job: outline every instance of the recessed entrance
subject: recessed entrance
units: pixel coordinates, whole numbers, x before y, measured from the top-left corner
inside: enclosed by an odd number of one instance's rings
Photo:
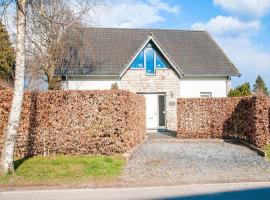
[[[143,94],[146,99],[146,117],[147,129],[161,129],[159,128],[165,129],[166,127],[166,120],[165,101],[165,94]]]

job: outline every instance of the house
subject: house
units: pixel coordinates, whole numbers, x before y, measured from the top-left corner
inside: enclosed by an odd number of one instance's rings
[[[176,130],[176,114],[177,98],[196,97],[226,97],[231,87],[231,76],[240,76],[239,72],[217,44],[207,32],[203,31],[173,30],[141,29],[96,28],[85,28],[69,34],[74,42],[68,48],[71,56],[60,66],[56,70],[56,76],[62,76],[62,89],[69,90],[81,90],[110,89],[112,84],[117,83],[120,89],[128,90],[145,96],[147,108],[147,129],[161,129]],[[77,42],[75,38],[81,38]]]

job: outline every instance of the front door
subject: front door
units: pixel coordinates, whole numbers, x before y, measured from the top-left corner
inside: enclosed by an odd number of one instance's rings
[[[146,99],[146,114],[147,120],[146,118],[147,129],[152,129],[165,128],[165,95],[155,94],[144,94],[144,96]]]
[[[145,94],[146,102],[146,117],[147,117],[146,121],[147,125],[147,129],[156,129],[158,126],[158,106],[157,108],[158,103],[158,99],[156,94]]]

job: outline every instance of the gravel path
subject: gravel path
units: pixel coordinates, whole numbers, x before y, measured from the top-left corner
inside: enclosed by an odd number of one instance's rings
[[[175,139],[165,138],[157,138],[150,136],[146,143],[136,150],[124,169],[124,173],[121,179],[127,185],[139,186],[154,185],[168,185],[183,184],[206,183],[240,182],[253,181],[270,181],[270,162],[259,156],[254,152],[245,147],[219,141],[203,142],[205,141],[182,141]]]

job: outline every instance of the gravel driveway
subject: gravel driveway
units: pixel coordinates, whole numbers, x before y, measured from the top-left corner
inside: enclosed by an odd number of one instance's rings
[[[199,140],[195,141],[191,140],[182,140],[173,139],[169,136],[161,137],[154,137],[151,134],[147,141],[137,149],[124,169],[124,173],[121,179],[127,185],[133,185],[137,186],[148,185],[168,185],[183,184],[206,183],[213,183],[253,181],[270,181],[270,163],[256,153],[243,146],[227,143],[220,140],[203,141]]]

